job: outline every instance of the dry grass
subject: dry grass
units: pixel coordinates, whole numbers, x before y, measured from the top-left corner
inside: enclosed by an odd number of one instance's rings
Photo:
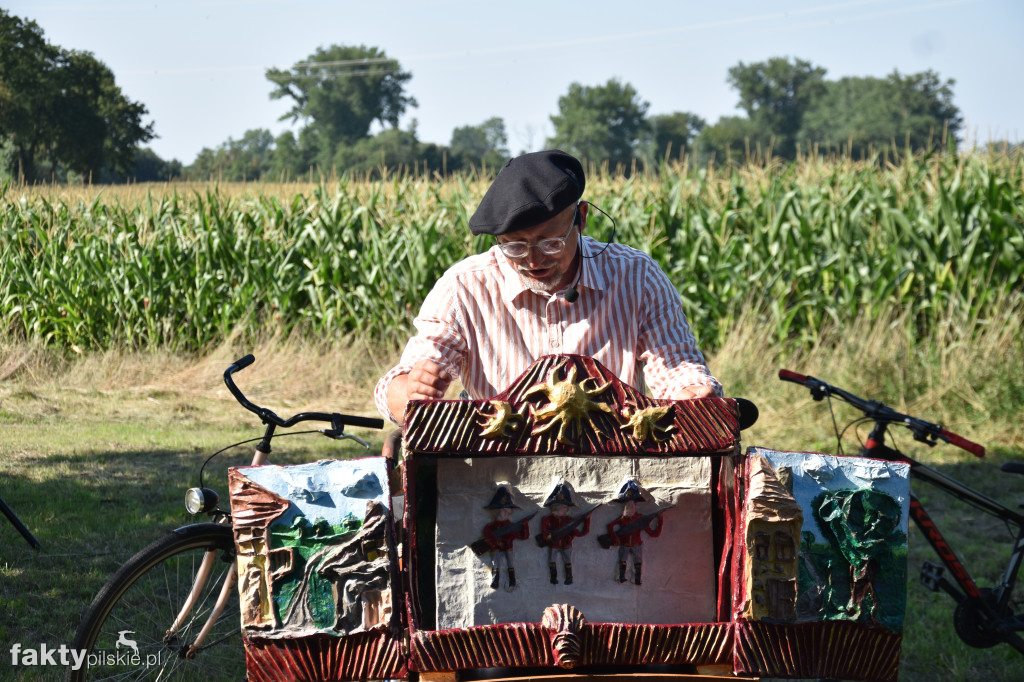
[[[173,354],[159,351],[98,351],[62,357],[36,344],[0,344],[0,407],[8,412],[19,411],[26,420],[56,411],[94,419],[106,417],[121,419],[131,415],[191,416],[209,423],[238,422],[241,414],[221,379],[225,368],[239,357],[251,351],[257,362],[236,377],[245,394],[257,403],[288,414],[306,410],[326,410],[376,416],[371,393],[377,378],[387,370],[391,354],[376,351],[367,344],[351,340],[316,343],[277,339],[264,341],[253,349],[238,350],[229,343],[198,356]]]
[[[857,394],[881,400],[896,409],[940,423],[970,439],[996,449],[1024,451],[1024,424],[1017,416],[1024,397],[1024,378],[1010,369],[1024,367],[1024,303],[1007,299],[985,320],[962,319],[954,310],[937,338],[915,338],[911,323],[896,310],[874,319],[862,315],[843,329],[832,327],[813,347],[778,343],[774,329],[758,315],[758,306],[748,306],[725,336],[725,346],[708,359],[714,373],[722,380],[728,395],[749,398],[760,407],[760,420],[744,437],[744,443],[787,449],[835,449],[835,437],[827,407],[813,403],[805,389],[776,379],[780,367],[812,375]],[[106,409],[137,412],[158,409],[192,412],[206,420],[232,420],[239,414],[221,379],[224,369],[235,359],[251,351],[258,361],[239,375],[239,383],[255,402],[288,412],[326,409],[375,416],[371,393],[376,380],[397,360],[398,351],[350,338],[315,342],[296,334],[291,337],[266,339],[250,350],[231,341],[200,355],[178,355],[157,351],[98,351],[63,357],[36,344],[0,344],[0,405],[6,409],[82,411],[100,417]],[[932,452],[935,457],[957,457],[960,451],[945,446]],[[855,413],[837,403],[837,419],[849,421]],[[40,397],[34,407],[32,400],[12,400],[19,395]]]
[[[1019,370],[1024,364],[1024,301],[1005,298],[993,307],[988,320],[967,319],[955,310],[948,311],[946,326],[933,338],[917,338],[912,323],[897,310],[878,317],[858,316],[845,328],[831,327],[813,347],[783,346],[774,339],[775,328],[763,323],[754,306],[748,306],[726,337],[725,345],[708,361],[727,389],[727,394],[752,399],[759,407],[761,417],[744,440],[787,449],[834,449],[835,437],[827,407],[815,405],[805,388],[777,380],[777,369],[784,368],[817,377],[866,398],[875,398],[900,411],[945,425],[951,430],[994,449],[1024,451],[1024,426],[1018,416],[1024,397],[1024,380]],[[930,455],[940,458],[956,458],[964,454],[953,447],[938,448]],[[854,410],[837,405],[837,418],[848,421],[855,416]]]

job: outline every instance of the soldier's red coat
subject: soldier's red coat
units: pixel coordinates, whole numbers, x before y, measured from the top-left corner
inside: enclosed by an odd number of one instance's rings
[[[541,528],[542,538],[547,546],[556,549],[570,549],[574,537],[582,537],[589,533],[590,527],[590,519],[589,514],[576,529],[559,538],[553,538],[554,532],[573,522],[574,518],[570,515],[560,516],[552,513],[542,518]]]
[[[528,524],[521,521],[515,522],[521,526],[519,530],[511,531],[499,536],[498,531],[503,528],[512,524],[514,522],[507,520],[496,520],[487,524],[483,530],[483,537],[492,551],[507,551],[512,549],[512,544],[514,540],[524,540],[529,538],[529,528]]]
[[[617,529],[627,526],[631,523],[641,518],[644,515],[638,513],[631,515],[623,515],[613,521],[607,525],[607,532],[611,536],[613,545],[620,545],[628,547],[637,547],[643,544],[641,533],[645,531],[651,537],[659,537],[663,528],[664,519],[660,516],[649,523],[646,529],[634,531],[623,536],[619,536],[615,533]],[[656,529],[652,530],[651,526],[657,523]]]

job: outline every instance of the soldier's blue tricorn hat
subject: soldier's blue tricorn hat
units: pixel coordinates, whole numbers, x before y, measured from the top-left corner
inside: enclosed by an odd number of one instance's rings
[[[562,150],[546,150],[526,154],[510,159],[498,174],[468,222],[473,235],[487,234],[497,236],[536,226],[551,219],[580,200],[585,187],[585,176],[581,161]]]
[[[625,503],[630,501],[637,502],[643,501],[643,497],[638,485],[634,480],[627,480],[623,485],[620,490],[617,497],[612,501],[619,503]]]
[[[499,486],[491,500],[484,508],[493,510],[505,508],[518,509],[520,508],[513,503],[511,494],[505,486]]]
[[[559,482],[546,499],[542,506],[549,507],[555,504],[560,504],[573,507],[576,506],[572,499],[570,488],[563,482]]]

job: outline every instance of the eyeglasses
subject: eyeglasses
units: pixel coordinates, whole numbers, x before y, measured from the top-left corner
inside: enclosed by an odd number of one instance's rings
[[[568,231],[563,237],[550,237],[542,239],[535,243],[523,241],[506,242],[504,243],[498,242],[499,247],[504,255],[511,259],[522,259],[528,255],[530,248],[536,248],[546,255],[551,256],[558,255],[564,251],[567,240],[576,225],[577,207],[574,211],[573,218]]]

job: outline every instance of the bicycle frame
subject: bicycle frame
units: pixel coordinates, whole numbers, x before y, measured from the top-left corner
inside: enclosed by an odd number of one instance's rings
[[[39,551],[43,548],[34,536],[15,514],[2,498],[0,498],[0,510],[12,525],[23,537],[33,549]]]
[[[990,610],[993,617],[1008,605],[1017,574],[1024,559],[1024,516],[987,496],[886,445],[884,441],[887,423],[877,420],[861,452],[861,456],[904,462],[910,465],[910,473],[912,477],[928,482],[960,500],[967,502],[996,517],[1016,524],[1019,530],[1009,564],[1000,583],[996,588],[995,609],[985,602],[985,610]],[[910,516],[953,576],[959,589],[939,576],[933,576],[930,583],[922,576],[922,581],[932,589],[941,588],[949,594],[959,603],[968,597],[982,600],[982,595],[974,580],[948,543],[917,497],[911,493]]]

